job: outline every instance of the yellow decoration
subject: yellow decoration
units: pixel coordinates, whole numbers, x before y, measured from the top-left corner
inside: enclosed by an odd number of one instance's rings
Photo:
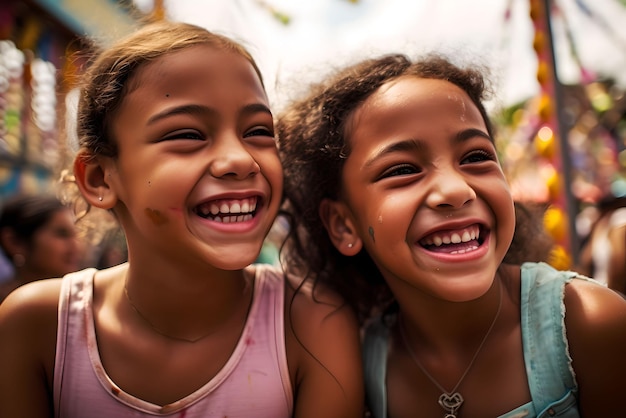
[[[558,270],[567,270],[571,268],[572,261],[570,256],[567,252],[562,246],[558,245],[554,245],[550,252],[548,259],[548,263],[552,266]]]
[[[539,54],[543,53],[545,47],[545,43],[546,43],[544,34],[540,31],[536,31],[534,36],[533,43],[533,48],[536,53]]]
[[[530,9],[529,13],[532,21],[535,22],[541,17],[542,13],[541,6],[542,8],[542,1],[540,0],[531,0],[530,3]]]
[[[560,178],[557,172],[553,171],[551,175],[546,179],[546,186],[548,190],[549,196],[552,201],[556,200],[560,194]]]
[[[555,144],[554,133],[549,127],[545,126],[540,129],[535,137],[534,142],[535,147],[538,154],[543,157],[549,159],[553,157],[555,149]]]
[[[544,94],[540,99],[538,112],[540,117],[543,122],[546,122],[550,120],[552,113],[552,107],[551,100],[549,96]]]
[[[536,77],[538,81],[541,86],[545,86],[549,78],[549,68],[546,62],[540,61],[537,68]]]
[[[557,241],[562,241],[566,236],[567,229],[566,220],[567,218],[563,211],[559,208],[554,206],[550,206],[544,214],[544,228],[553,239]]]

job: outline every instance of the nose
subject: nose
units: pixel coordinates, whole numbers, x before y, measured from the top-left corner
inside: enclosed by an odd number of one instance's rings
[[[476,199],[476,193],[473,187],[469,184],[464,176],[460,173],[454,170],[445,170],[435,174],[431,179],[431,186],[426,201],[428,205],[433,208],[459,208]]]
[[[210,174],[217,178],[222,178],[245,179],[253,176],[260,172],[260,168],[257,162],[246,146],[238,136],[232,134],[228,134],[216,139],[214,146],[209,148],[211,155]]]

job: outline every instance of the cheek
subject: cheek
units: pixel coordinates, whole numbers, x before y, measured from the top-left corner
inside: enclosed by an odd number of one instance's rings
[[[144,212],[147,217],[154,225],[159,226],[163,225],[169,222],[169,220],[166,215],[164,215],[161,211],[154,209],[150,208],[146,208]]]
[[[405,241],[405,236],[416,211],[410,200],[401,198],[400,196],[389,195],[382,199],[372,199],[360,204],[360,208],[356,212],[361,219],[359,221],[362,237],[374,243],[385,242],[385,245],[394,245]]]

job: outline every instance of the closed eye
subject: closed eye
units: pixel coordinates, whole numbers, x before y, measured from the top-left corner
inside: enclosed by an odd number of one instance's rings
[[[477,150],[469,153],[462,159],[461,164],[466,164],[479,163],[487,161],[496,161],[496,157],[493,153],[482,150]]]
[[[205,139],[204,135],[203,135],[196,131],[177,131],[169,134],[162,138],[162,141],[181,140],[200,140],[200,141]]]
[[[416,174],[421,171],[412,165],[406,164],[402,164],[404,165],[395,166],[391,168],[384,171],[378,179],[382,179],[392,177],[409,175]]]
[[[274,138],[272,137],[276,136],[274,135],[273,131],[263,127],[256,127],[246,132],[244,135],[245,138],[255,136],[266,136]]]

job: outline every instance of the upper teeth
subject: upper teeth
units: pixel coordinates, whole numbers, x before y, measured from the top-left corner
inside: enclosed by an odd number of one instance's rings
[[[440,246],[444,244],[457,244],[463,242],[468,242],[477,239],[479,236],[479,226],[472,226],[465,229],[461,231],[452,233],[446,232],[435,233],[430,235],[422,240],[422,244],[427,245],[431,245]]]
[[[200,214],[204,215],[233,214],[244,214],[253,212],[256,208],[257,202],[257,198],[247,198],[248,199],[222,201],[218,202],[214,201],[206,204],[200,205],[198,210]]]

